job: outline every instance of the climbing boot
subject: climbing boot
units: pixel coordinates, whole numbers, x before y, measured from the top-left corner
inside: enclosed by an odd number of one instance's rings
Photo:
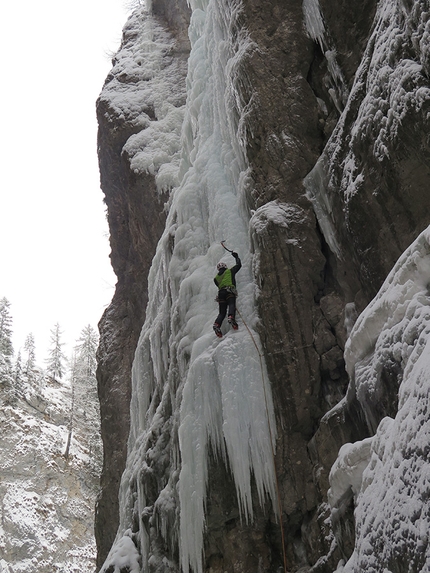
[[[220,327],[217,323],[214,323],[213,328],[215,333],[217,337],[221,338],[222,337],[222,333]]]
[[[238,330],[238,325],[233,316],[231,315],[229,316],[228,317],[228,321],[230,325],[231,325],[234,330]]]

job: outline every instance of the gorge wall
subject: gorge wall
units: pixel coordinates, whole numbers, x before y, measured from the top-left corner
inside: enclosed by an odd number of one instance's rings
[[[156,245],[164,227],[165,220],[164,205],[166,194],[157,191],[153,173],[135,173],[131,168],[125,145],[132,135],[145,131],[151,121],[157,121],[157,102],[151,92],[151,84],[164,80],[170,93],[166,98],[175,106],[183,106],[185,101],[186,60],[189,47],[187,28],[188,10],[184,8],[183,23],[180,8],[170,11],[172,21],[165,16],[165,24],[174,27],[176,43],[167,56],[161,66],[166,68],[163,73],[158,71],[159,61],[154,62],[155,77],[149,78],[145,69],[141,70],[141,60],[148,56],[142,33],[142,17],[131,18],[124,31],[122,44],[97,104],[99,161],[102,189],[105,195],[110,233],[112,266],[118,278],[114,297],[99,323],[100,341],[98,356],[98,377],[104,450],[105,454],[101,482],[101,491],[96,508],[96,537],[99,549],[99,566],[113,543],[118,524],[118,489],[126,458],[126,446],[130,425],[131,367],[138,338],[144,321],[148,287],[147,276]],[[157,6],[163,15],[166,10],[161,1]],[[153,31],[148,30],[149,38]]]
[[[359,5],[320,0],[258,2],[254,1],[153,1],[151,7],[137,7],[124,28],[123,40],[97,104],[101,180],[108,210],[113,266],[118,278],[115,296],[101,321],[98,376],[105,458],[96,518],[99,569],[111,573],[125,566],[134,571],[274,571],[286,564],[287,571],[388,571],[424,570],[429,543],[422,531],[429,519],[420,502],[428,486],[416,482],[415,472],[429,466],[429,453],[420,438],[413,452],[398,454],[403,479],[416,506],[403,540],[382,552],[365,521],[364,512],[393,479],[383,451],[391,429],[407,418],[405,384],[426,392],[417,369],[426,343],[427,286],[430,282],[426,228],[430,222],[429,71],[429,2],[369,0]],[[211,283],[223,239],[229,240],[245,262],[239,281],[240,335],[215,344],[210,326],[216,314]],[[270,388],[267,410],[262,409],[260,371],[247,327],[261,353]],[[410,424],[409,437],[429,426],[426,414],[415,415],[422,423]],[[400,509],[391,506],[385,520],[396,530]],[[267,415],[273,431],[256,428]],[[275,449],[275,470],[271,471],[270,439]],[[376,477],[378,462],[386,479]],[[365,498],[374,485],[375,498]],[[382,534],[393,537],[388,525]]]

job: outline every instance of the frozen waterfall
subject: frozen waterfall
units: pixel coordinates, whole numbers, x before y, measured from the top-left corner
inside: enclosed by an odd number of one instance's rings
[[[140,543],[144,563],[159,558],[152,552],[149,530],[154,526],[169,546],[177,542],[183,571],[202,572],[203,538],[209,452],[230,469],[234,479],[242,518],[249,521],[253,515],[251,484],[254,479],[260,502],[268,497],[276,509],[274,463],[270,441],[274,444],[276,427],[268,377],[250,333],[239,318],[239,331],[233,333],[223,324],[224,338],[216,339],[211,326],[217,314],[216,289],[213,282],[217,262],[222,258],[231,268],[234,262],[219,242],[224,239],[241,257],[243,266],[237,276],[238,308],[258,345],[260,341],[254,329],[257,321],[249,229],[249,215],[244,198],[244,190],[249,184],[243,150],[246,108],[235,89],[238,67],[243,56],[251,47],[250,41],[237,24],[236,2],[221,6],[210,0],[190,1],[193,10],[189,33],[192,47],[187,78],[187,101],[183,123],[181,113],[170,114],[171,121],[178,121],[172,132],[182,125],[180,148],[182,152],[178,170],[175,166],[176,156],[172,154],[170,169],[167,159],[169,144],[165,122],[152,122],[152,130],[164,130],[157,138],[163,143],[162,172],[175,175],[177,183],[171,193],[166,227],[157,249],[149,276],[149,303],[133,366],[131,420],[128,460],[120,491],[122,512],[117,539],[104,567],[124,558],[125,537],[129,536],[134,516],[138,516]],[[155,457],[165,471],[157,483],[158,495],[156,503],[149,505],[144,476],[151,473],[150,464]],[[135,144],[136,164],[154,167],[156,163]],[[144,524],[145,516],[149,516],[149,527]]]

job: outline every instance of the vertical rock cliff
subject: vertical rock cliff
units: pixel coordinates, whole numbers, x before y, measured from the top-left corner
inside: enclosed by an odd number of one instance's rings
[[[115,297],[101,321],[98,377],[105,456],[96,527],[101,571],[121,571],[314,571],[422,571],[426,561],[428,516],[423,503],[428,487],[417,477],[429,464],[425,442],[428,417],[419,405],[425,394],[428,265],[429,183],[429,7],[426,1],[367,0],[359,6],[322,0],[260,2],[212,0],[167,3],[153,0],[151,6],[137,8],[124,28],[123,41],[98,102],[100,171],[111,231],[112,263],[118,279]],[[211,327],[217,312],[213,280],[218,259],[232,263],[219,241],[224,240],[241,255],[243,266],[238,276],[239,331],[216,340]],[[386,506],[384,527],[376,517],[392,484],[403,482],[408,494],[397,487],[397,503]],[[407,522],[390,548],[380,549],[405,516]],[[415,501],[409,513],[401,510],[409,498]]]
[[[98,542],[100,566],[112,544],[118,525],[118,489],[126,458],[126,446],[130,427],[131,367],[138,338],[144,321],[147,296],[149,267],[165,222],[165,203],[175,175],[165,172],[163,181],[157,185],[156,176],[165,162],[163,154],[169,157],[172,149],[163,149],[163,136],[175,128],[171,119],[181,115],[185,100],[185,80],[189,43],[186,31],[189,13],[187,9],[172,11],[171,20],[165,15],[166,10],[160,1],[160,21],[146,19],[140,10],[130,18],[124,29],[121,47],[113,61],[113,66],[97,103],[99,159],[102,189],[105,195],[110,233],[112,266],[118,278],[115,294],[99,325],[101,339],[98,354],[98,378],[104,448],[104,462],[101,483],[101,491],[96,510],[96,537]],[[139,155],[133,147],[133,141],[143,148]],[[173,143],[173,153],[178,150],[178,135]]]

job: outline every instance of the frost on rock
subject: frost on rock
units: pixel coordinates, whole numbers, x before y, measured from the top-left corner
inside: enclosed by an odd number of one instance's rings
[[[283,227],[286,231],[286,237],[285,242],[289,244],[299,245],[299,239],[292,233],[287,231],[293,222],[299,223],[302,222],[306,215],[303,209],[296,205],[292,204],[283,203],[277,200],[267,203],[254,212],[251,219],[250,224],[252,232],[260,236],[267,232],[269,227],[272,223],[279,227]]]
[[[430,491],[430,298],[428,289],[430,282],[430,226],[417,239],[399,259],[377,295],[357,320],[346,346],[345,357],[352,384],[370,425],[375,431],[374,437],[342,448],[331,472],[330,497],[334,513],[345,491],[352,487],[355,501],[356,539],[354,552],[348,562],[337,570],[346,573],[357,573],[363,571],[428,571],[430,567],[430,550],[428,534],[430,530],[430,508],[428,502]],[[382,417],[381,403],[392,410],[389,416]],[[387,396],[395,396],[395,408],[391,401]]]
[[[178,571],[178,562],[184,572],[203,572],[203,541],[209,460],[227,464],[233,476],[242,518],[251,521],[253,514],[252,482],[261,503],[269,499],[276,508],[273,454],[276,426],[268,376],[258,350],[259,338],[255,330],[257,320],[248,228],[249,217],[244,198],[244,188],[248,183],[246,162],[243,155],[246,109],[234,87],[242,58],[253,46],[239,24],[239,3],[190,2],[193,10],[189,32],[192,48],[188,64],[187,101],[181,135],[182,154],[179,169],[179,185],[172,190],[165,231],[159,242],[149,275],[149,302],[133,365],[130,433],[127,464],[120,488],[120,527],[111,554],[101,570],[106,573],[116,564],[117,547],[130,534],[140,552],[143,570]],[[243,265],[237,276],[238,308],[249,329],[239,320],[239,332],[230,331],[227,322],[223,326],[224,337],[220,340],[214,336],[212,326],[218,311],[215,301],[216,289],[213,283],[217,263],[221,258],[231,267],[235,261],[220,245],[223,239],[240,255]],[[144,132],[128,140],[127,149],[132,147],[137,169],[151,169],[150,158],[137,150],[149,143]]]
[[[430,118],[428,111],[430,99],[428,76],[430,66],[428,44],[428,6],[426,0],[417,0],[406,10],[405,3],[382,0],[379,4],[372,31],[345,108],[318,162],[305,180],[307,194],[312,202],[326,240],[334,252],[339,256],[339,245],[348,241],[337,234],[342,227],[350,228],[351,205],[355,197],[362,192],[367,175],[365,171],[374,162],[375,166],[391,159],[392,154],[403,144],[402,139],[415,124],[429,124]],[[332,216],[342,210],[342,223],[334,224]],[[307,26],[311,30],[319,29],[315,23]],[[306,0],[305,5],[313,5],[315,0]],[[373,192],[376,197],[379,190],[375,187]]]
[[[99,99],[99,106],[112,124],[120,122],[127,126],[131,134],[123,148],[123,152],[128,159],[132,170],[137,174],[146,173],[155,175],[158,191],[167,191],[176,185],[180,158],[180,135],[184,111],[184,92],[182,80],[186,63],[184,58],[173,57],[174,52],[178,49],[177,40],[142,6],[131,15],[123,30],[123,40],[120,48],[113,61],[113,67],[106,81]]]

